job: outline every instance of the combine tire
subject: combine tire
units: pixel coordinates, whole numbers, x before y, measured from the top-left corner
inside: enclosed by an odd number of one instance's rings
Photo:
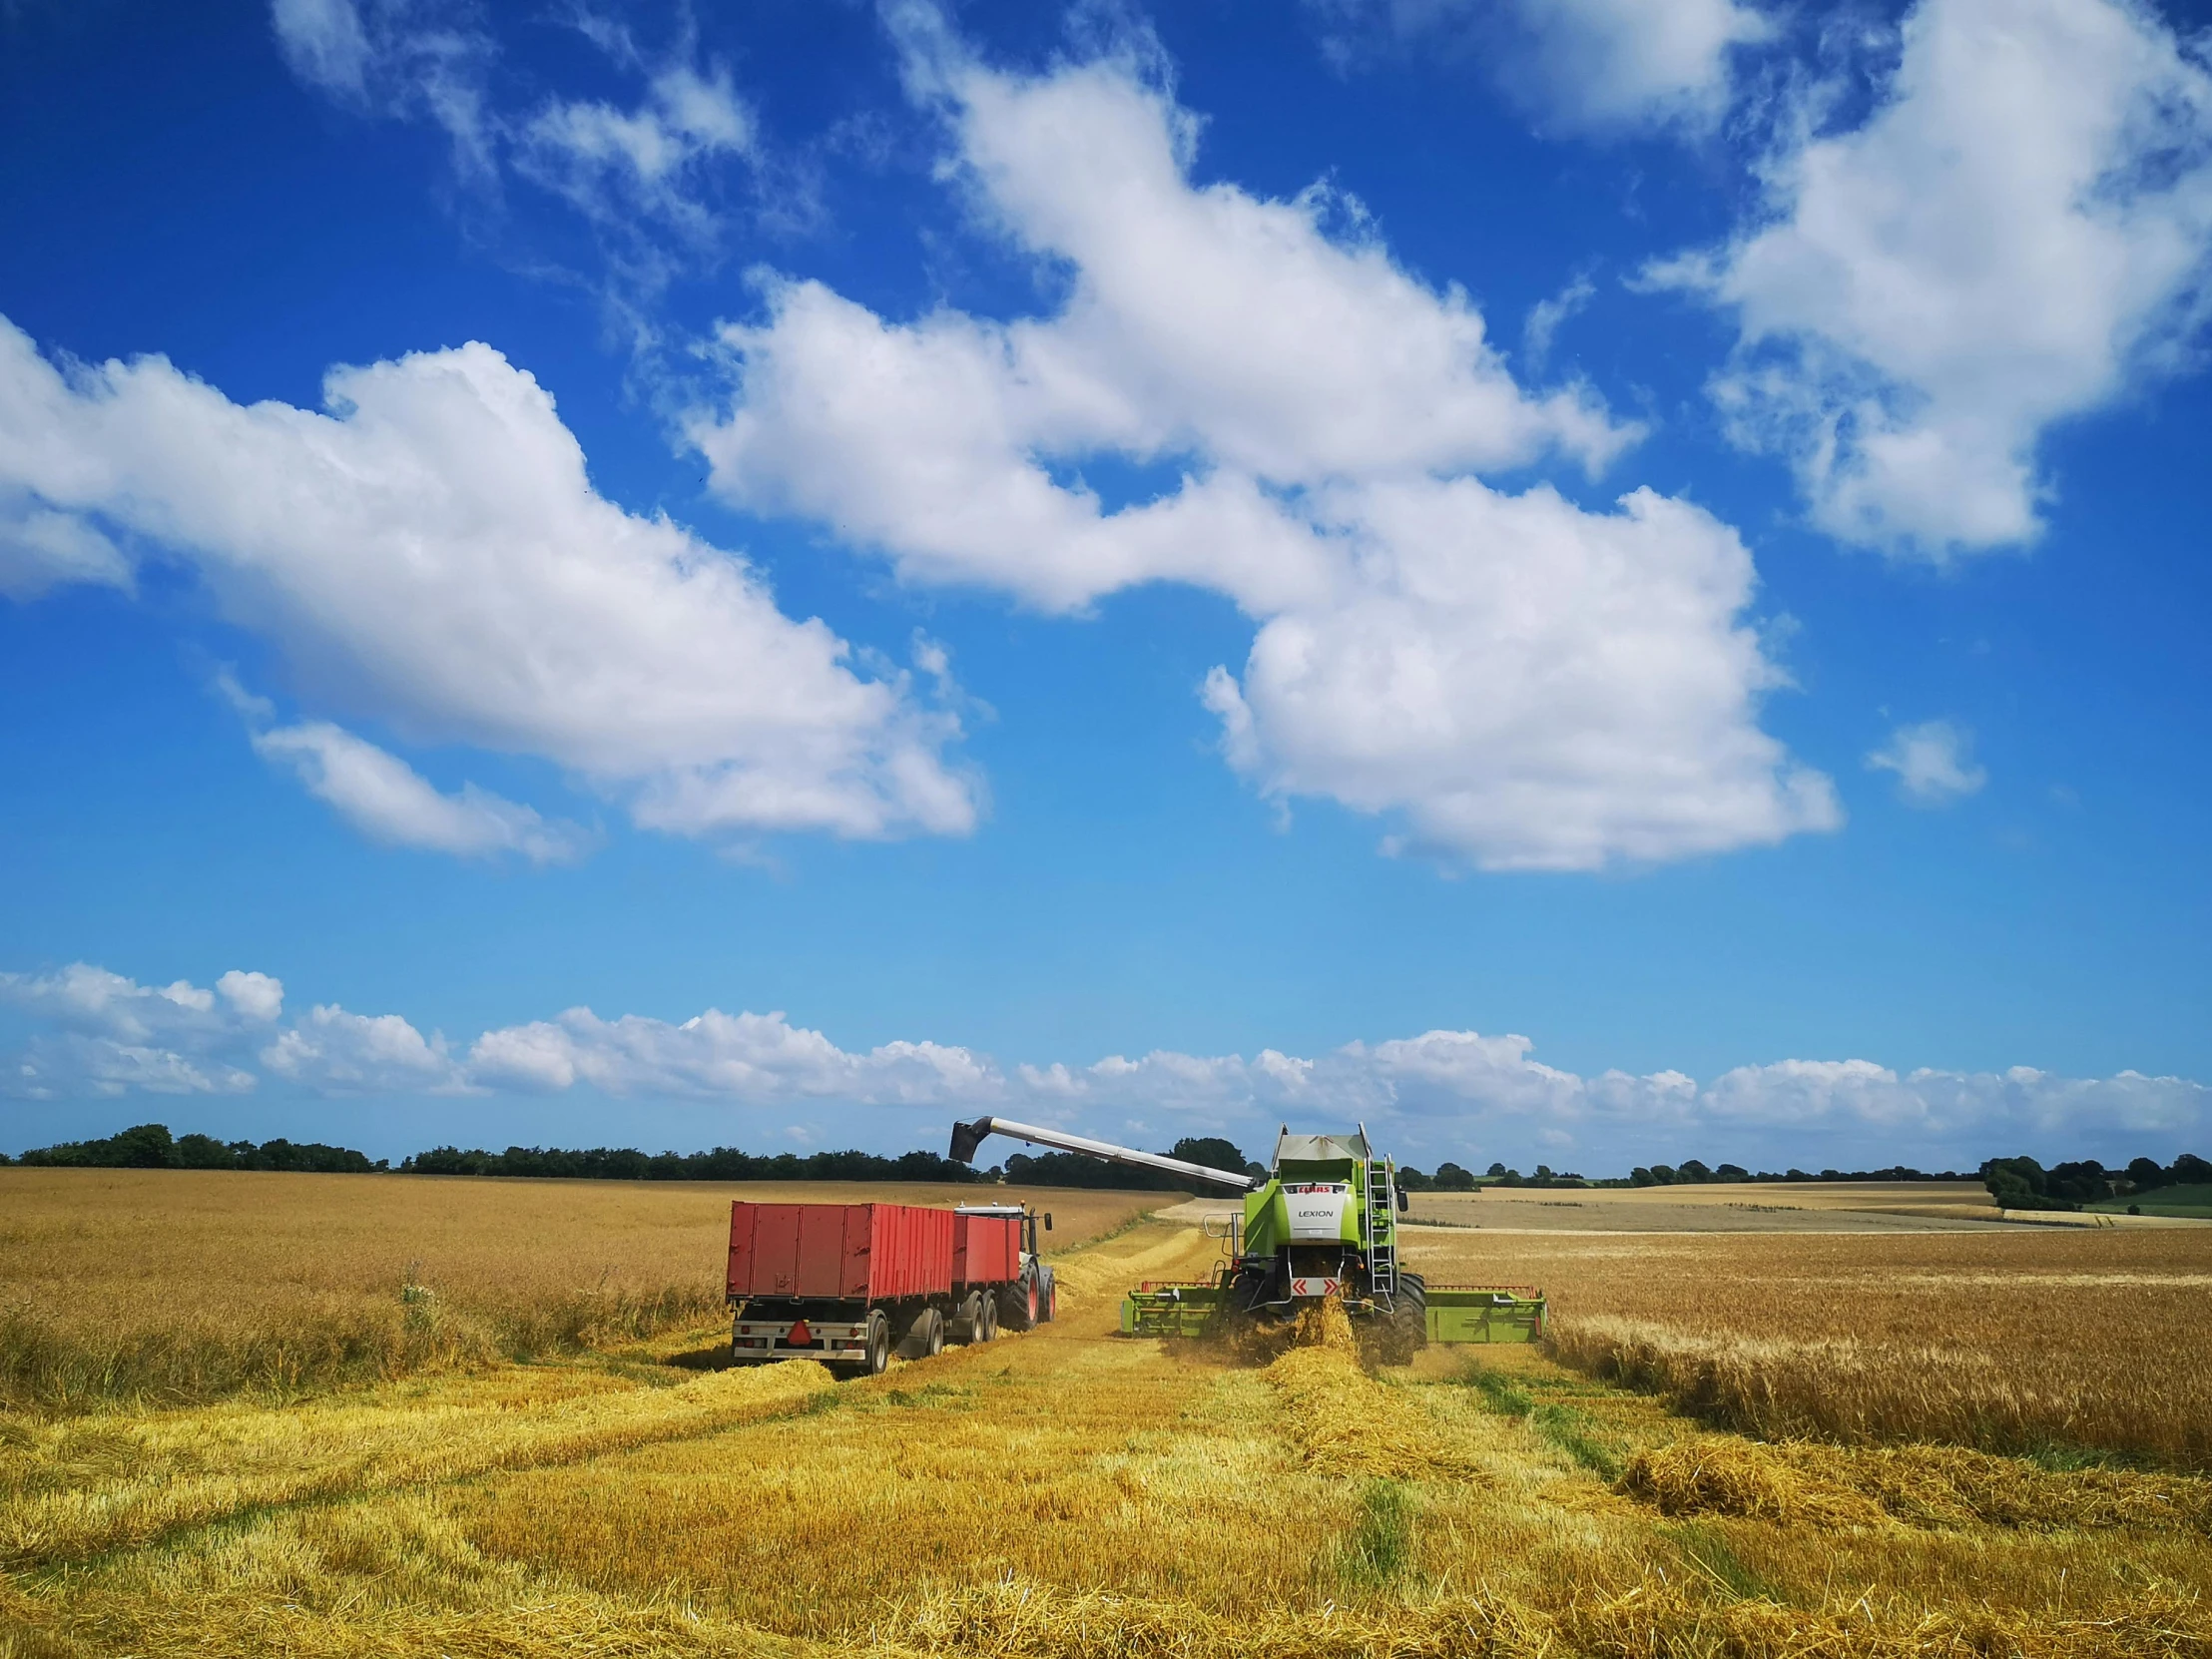
[[[1426,1346],[1425,1285],[1421,1276],[1401,1273],[1397,1278],[1397,1288],[1390,1313],[1381,1324],[1373,1345],[1377,1363],[1388,1365],[1408,1365],[1416,1353]]]

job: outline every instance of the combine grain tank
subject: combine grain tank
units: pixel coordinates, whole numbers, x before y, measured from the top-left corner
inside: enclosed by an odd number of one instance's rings
[[[1039,1285],[1050,1307],[1050,1271],[1035,1260],[1036,1215],[1016,1207],[981,1207],[960,1211],[888,1204],[787,1204],[734,1202],[726,1295],[733,1309],[733,1357],[742,1364],[810,1357],[871,1376],[883,1372],[893,1351],[908,1359],[938,1354],[948,1337],[967,1342],[991,1341],[1002,1318],[1022,1330],[1033,1323]]]

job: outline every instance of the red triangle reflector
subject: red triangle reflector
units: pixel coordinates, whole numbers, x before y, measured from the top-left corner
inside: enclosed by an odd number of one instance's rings
[[[802,1318],[791,1329],[787,1341],[791,1346],[804,1346],[812,1344],[814,1337],[806,1320]]]

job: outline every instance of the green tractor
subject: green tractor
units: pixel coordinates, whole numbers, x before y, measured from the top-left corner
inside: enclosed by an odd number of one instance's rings
[[[1543,1293],[1515,1287],[1431,1286],[1398,1266],[1397,1217],[1409,1204],[1390,1160],[1374,1156],[1363,1126],[1351,1135],[1298,1135],[1282,1129],[1268,1175],[1232,1172],[990,1116],[953,1127],[950,1156],[970,1164],[981,1140],[994,1133],[1111,1162],[1152,1169],[1245,1195],[1240,1213],[1223,1218],[1224,1260],[1210,1281],[1143,1284],[1129,1295],[1122,1308],[1122,1330],[1131,1335],[1195,1337],[1286,1323],[1322,1299],[1340,1296],[1370,1352],[1384,1363],[1404,1363],[1425,1343],[1538,1342],[1545,1331],[1547,1311]]]

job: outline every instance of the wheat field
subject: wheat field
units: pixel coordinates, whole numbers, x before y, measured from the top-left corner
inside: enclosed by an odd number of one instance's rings
[[[807,1361],[754,1370],[712,1370],[719,1321],[610,1334],[525,1364],[493,1355],[404,1376],[165,1404],[24,1405],[0,1412],[0,1653],[14,1659],[225,1654],[550,1656],[986,1654],[1012,1659],[1460,1656],[2037,1656],[2212,1655],[2212,1483],[2165,1461],[2079,1468],[1927,1438],[1754,1437],[1672,1409],[1662,1394],[1531,1350],[1429,1350],[1405,1370],[1363,1372],[1339,1315],[1317,1317],[1299,1345],[1268,1360],[1114,1334],[1125,1285],[1204,1272],[1220,1246],[1173,1222],[1122,1226],[1151,1197],[1052,1194],[1063,1248],[1061,1320],[1040,1330],[843,1382]],[[2085,1287],[2114,1278],[2189,1280],[2208,1258],[2132,1256],[2132,1238],[1991,1238],[2024,1251],[1956,1255],[1982,1237],[1616,1240],[1415,1236],[1466,1278],[1535,1279],[1555,1288],[1563,1334],[1598,1320],[1714,1321],[1721,1337],[1821,1340],[1843,1323],[1835,1294],[1893,1273],[2034,1280],[2052,1330]],[[594,1209],[565,1211],[565,1272],[470,1248],[468,1191],[455,1187],[444,1294],[461,1303],[464,1259],[484,1264],[479,1296],[529,1280],[565,1297],[578,1271],[614,1264],[642,1287],[685,1282],[619,1245],[642,1207],[676,1218],[699,1194],[470,1184],[520,1238],[579,1195]],[[2173,1377],[2201,1345],[2167,1320],[2123,1337]],[[1911,1288],[1879,1307],[1863,1336],[1890,1342],[1910,1327]],[[2189,1286],[2154,1284],[2136,1311],[2177,1312]],[[1991,1359],[2031,1376],[2035,1354],[2007,1339]],[[1961,1343],[2012,1329],[1989,1315]],[[2125,1374],[2101,1374],[2125,1413]]]
[[[183,1171],[0,1168],[0,1404],[72,1408],[115,1402],[179,1403],[243,1393],[278,1394],[469,1365],[575,1354],[719,1318],[732,1197],[765,1202],[877,1200],[938,1206],[976,1201],[977,1187],[588,1182]],[[1056,1213],[1057,1237],[1076,1242],[1125,1224],[1159,1195],[992,1189]]]
[[[2058,1457],[2089,1450],[2212,1468],[2212,1338],[2204,1314],[2212,1289],[2212,1228],[2171,1227],[2119,1232],[2023,1228],[1961,1234],[1746,1236],[1545,1236],[1427,1231],[1412,1236],[1407,1262],[1438,1282],[1487,1275],[1543,1283],[1552,1296],[1554,1354],[1590,1374],[1654,1390],[1715,1422],[1778,1438],[1810,1435],[1857,1442],[1928,1440]]]

